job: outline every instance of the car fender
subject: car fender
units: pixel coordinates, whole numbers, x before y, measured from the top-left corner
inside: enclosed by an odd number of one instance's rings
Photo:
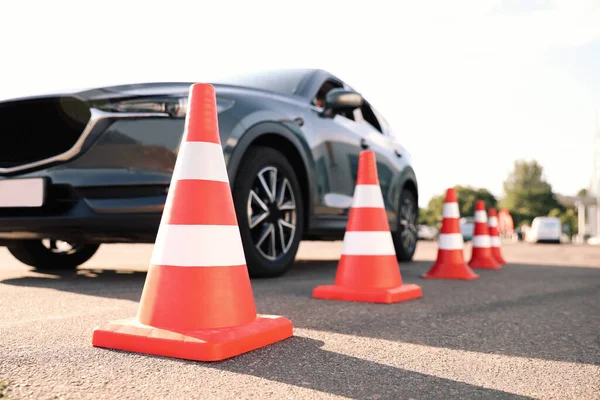
[[[394,186],[393,194],[390,199],[390,202],[396,206],[395,213],[395,220],[389,221],[391,230],[394,235],[397,230],[400,218],[401,195],[407,184],[413,184],[415,189],[416,203],[418,209],[418,201],[419,197],[418,192],[418,187],[415,173],[411,166],[406,165],[403,169]]]
[[[310,199],[307,211],[309,216],[313,214],[314,204],[317,199],[314,197],[317,192],[314,178],[316,171],[310,149],[297,125],[292,121],[271,121],[267,122],[259,122],[248,128],[239,138],[230,152],[226,151],[228,154],[228,161],[227,166],[230,182],[234,182],[240,164],[249,147],[260,137],[266,135],[278,135],[288,140],[295,148],[298,152],[302,160],[302,166],[306,172],[308,183],[308,189],[307,198]]]
[[[407,184],[411,184],[414,185],[417,204],[418,204],[419,193],[417,181],[415,172],[411,166],[407,164],[403,169],[398,180],[398,206],[399,208],[400,194]]]

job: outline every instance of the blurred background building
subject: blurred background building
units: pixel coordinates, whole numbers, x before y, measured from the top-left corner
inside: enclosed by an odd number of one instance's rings
[[[588,203],[585,210],[588,217],[586,218],[586,230],[583,234],[587,234],[595,238],[600,237],[600,107],[599,107],[596,114],[596,130],[593,148],[593,166],[592,177],[588,194],[589,199],[584,203]]]
[[[596,131],[594,143],[594,157],[592,177],[590,188],[590,194],[593,196],[600,196],[600,107],[597,112],[596,121]]]
[[[587,193],[580,193],[576,196],[570,196],[558,195],[559,201],[565,205],[570,206],[576,206],[578,215],[578,231],[575,240],[580,243],[586,242],[594,244],[600,244],[600,106],[596,113],[596,123],[592,154],[593,158],[593,167],[591,179]]]

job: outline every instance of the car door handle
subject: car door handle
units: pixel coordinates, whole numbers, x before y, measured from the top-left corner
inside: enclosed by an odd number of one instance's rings
[[[360,145],[363,150],[367,150],[369,147],[369,146],[367,142],[364,138],[361,138],[360,143]]]

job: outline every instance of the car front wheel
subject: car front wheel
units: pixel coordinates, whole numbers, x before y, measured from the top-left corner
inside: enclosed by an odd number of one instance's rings
[[[304,210],[300,186],[293,168],[282,153],[272,148],[256,146],[249,150],[236,175],[233,191],[233,196],[249,272],[252,277],[273,277],[282,275],[293,265],[303,232]]]
[[[40,270],[70,270],[76,268],[90,259],[97,251],[100,245],[98,244],[73,244],[58,240],[24,240],[7,246],[8,250],[16,259],[25,264]]]
[[[418,205],[414,194],[408,190],[402,190],[398,212],[398,225],[397,230],[394,236],[394,241],[397,259],[401,262],[411,261],[416,249],[418,237]]]

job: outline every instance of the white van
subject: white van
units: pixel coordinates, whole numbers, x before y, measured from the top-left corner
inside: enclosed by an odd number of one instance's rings
[[[463,238],[464,241],[468,241],[472,240],[474,232],[474,217],[464,217],[460,219],[460,227]]]
[[[555,243],[560,243],[562,234],[562,225],[560,219],[556,217],[536,217],[532,222],[531,228],[526,232],[526,241],[530,243],[548,242]]]

